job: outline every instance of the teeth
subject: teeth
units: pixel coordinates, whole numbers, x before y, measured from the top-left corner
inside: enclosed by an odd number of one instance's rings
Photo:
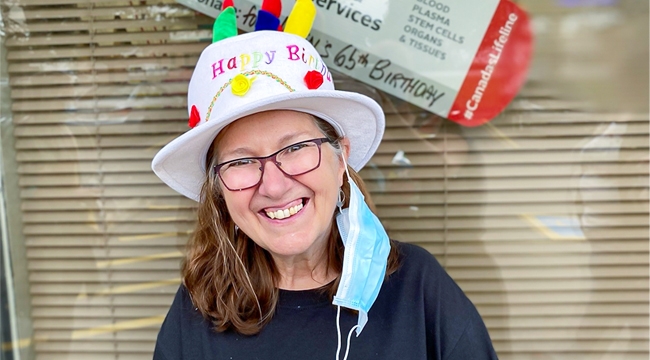
[[[290,208],[281,210],[273,211],[267,211],[266,213],[269,218],[274,219],[282,219],[287,218],[294,215],[300,211],[303,207],[302,203],[299,204]]]

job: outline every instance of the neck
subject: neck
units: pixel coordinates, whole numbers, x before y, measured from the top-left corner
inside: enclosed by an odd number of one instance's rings
[[[330,268],[328,272],[326,257],[318,257],[318,261],[311,261],[308,259],[280,259],[273,257],[280,275],[280,279],[278,287],[285,290],[305,290],[318,288],[323,286],[334,280],[339,275]]]

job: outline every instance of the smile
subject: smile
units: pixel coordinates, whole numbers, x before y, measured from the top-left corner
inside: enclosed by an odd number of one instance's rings
[[[292,207],[286,209],[282,209],[274,211],[265,211],[266,215],[271,219],[284,219],[292,216],[298,213],[303,207],[303,203],[301,201],[301,203]]]

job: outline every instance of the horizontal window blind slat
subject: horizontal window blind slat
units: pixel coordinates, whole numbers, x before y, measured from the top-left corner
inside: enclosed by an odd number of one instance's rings
[[[98,262],[105,262],[105,260],[120,259],[134,259],[141,258],[143,261],[149,258],[153,260],[159,258],[176,258],[181,257],[181,254],[175,246],[171,246],[166,248],[154,247],[149,248],[145,247],[100,247],[76,248],[49,248],[45,249],[31,248],[27,250],[27,256],[32,259],[83,259],[87,258],[94,259]],[[107,267],[101,263],[96,266],[97,270]]]
[[[581,304],[585,303],[592,304],[615,303],[625,304],[629,302],[636,303],[648,302],[648,292],[638,291],[609,291],[595,292],[591,291],[571,292],[567,291],[546,293],[516,293],[508,294],[498,293],[490,294],[478,293],[471,297],[474,304],[487,304],[507,306],[510,304],[563,304],[572,303]]]
[[[66,19],[48,19],[49,21],[42,23],[22,23],[18,26],[6,25],[6,32],[11,35],[23,35],[26,33],[37,35],[41,33],[83,32],[94,33],[121,31],[125,29],[133,31],[174,30],[195,29],[199,26],[207,26],[211,25],[207,17],[182,17],[177,17],[153,19],[149,18],[141,19],[131,19],[109,20],[86,22],[71,22]],[[12,38],[8,37],[7,41]]]
[[[74,333],[73,331],[55,330],[38,330],[34,332],[34,339],[47,339],[47,341],[68,340],[85,341],[114,341],[135,342],[144,341],[151,342],[151,340],[156,338],[158,331],[158,326],[152,324],[151,326],[139,328],[135,330],[130,330],[124,329],[116,332],[96,333],[91,337],[87,338],[78,339],[80,333]]]
[[[647,351],[648,347],[648,341],[636,340],[612,340],[608,341],[586,340],[581,341],[577,340],[554,340],[552,341],[524,341],[510,342],[502,344],[498,341],[493,342],[497,353],[508,352],[520,352],[529,353],[534,352],[551,353],[556,352],[571,353],[584,352],[604,353],[636,351],[640,352]]]
[[[96,318],[104,320],[108,318],[125,319],[141,318],[159,316],[167,312],[169,305],[161,305],[163,306],[129,307],[95,307],[91,308],[79,306],[73,307],[41,307],[31,315],[36,319],[53,319],[86,318]]]
[[[111,58],[76,59],[72,60],[68,59],[48,60],[33,61],[32,59],[19,62],[13,62],[8,65],[8,72],[13,75],[18,74],[26,74],[44,77],[51,75],[69,74],[71,71],[82,76],[94,71],[99,73],[99,77],[105,71],[113,72],[126,70],[130,72],[143,71],[164,71],[176,69],[193,68],[198,58],[198,53],[190,53],[171,57],[151,58],[142,57],[125,59],[121,57]]]
[[[113,46],[78,48],[59,48],[45,49],[23,50],[14,50],[7,53],[7,59],[11,62],[15,61],[36,60],[57,60],[75,58],[123,57],[131,56],[143,58],[144,57],[161,57],[165,56],[176,57],[186,56],[187,54],[198,55],[209,44],[203,43],[176,43],[174,44],[140,44],[136,47],[132,46]]]
[[[532,125],[526,126],[525,130],[518,126],[506,124],[500,124],[497,126],[484,126],[473,128],[461,129],[459,134],[464,139],[487,138],[494,138],[497,132],[499,138],[506,139],[510,139],[516,142],[512,147],[516,148],[520,139],[553,137],[556,138],[562,138],[578,136],[588,137],[595,133],[610,137],[648,134],[649,130],[649,125],[647,121],[641,121],[637,122],[629,122],[612,127],[611,123],[599,123],[569,124],[561,125],[557,124],[545,125]],[[408,126],[387,128],[384,137],[384,141],[405,140],[409,140],[421,138],[425,141],[428,137],[433,138],[441,137],[440,130],[431,132],[424,126],[421,131],[417,126]],[[457,134],[452,134],[454,133],[442,135],[451,137]]]
[[[161,281],[178,278],[178,269],[171,269],[162,271],[141,271],[137,272],[106,270],[100,270],[93,272],[57,271],[46,271],[48,272],[36,271],[30,273],[29,280],[34,283],[77,283],[81,282],[94,283],[101,283],[114,282],[122,285],[130,283],[141,283]]]
[[[561,269],[550,267],[517,267],[493,269],[488,268],[466,269],[452,268],[448,269],[449,274],[456,280],[465,280],[502,279],[505,281],[527,279],[534,281],[541,279],[577,279],[620,278],[624,281],[631,278],[648,278],[648,267],[641,265],[636,266],[630,265],[617,265],[615,266],[601,266],[597,268],[589,266],[581,266],[565,267]]]
[[[446,254],[464,255],[469,254],[519,254],[522,256],[532,257],[547,254],[571,254],[575,253],[580,254],[601,253],[605,252],[618,253],[634,252],[647,253],[649,249],[649,245],[647,241],[639,240],[617,241],[605,240],[593,244],[584,240],[568,240],[564,241],[550,240],[545,241],[517,242],[508,241],[506,242],[491,242],[485,243],[476,241],[474,244],[470,244],[459,242],[449,244]],[[433,245],[428,243],[431,239],[430,237],[421,242],[423,240],[410,239],[405,240],[416,243],[436,254],[440,252],[436,251],[438,244]]]
[[[489,123],[486,125],[490,128],[495,127],[499,130],[501,126],[521,126],[522,122],[525,122],[525,127],[546,124],[551,126],[573,124],[600,122],[607,124],[615,124],[622,123],[621,126],[626,127],[625,123],[632,122],[640,122],[648,119],[648,113],[622,112],[613,113],[609,112],[575,111],[562,112],[546,111],[533,112],[516,112],[507,110]],[[425,125],[435,125],[440,122],[440,118],[437,118],[433,115],[413,106],[406,111],[399,113],[387,113],[386,118],[386,124],[387,128],[408,126],[417,129]]]
[[[170,232],[168,233],[154,233],[138,235],[96,236],[97,237],[67,235],[59,237],[55,236],[30,236],[26,238],[26,245],[31,248],[84,247],[128,247],[132,248],[143,247],[150,247],[165,248],[173,246],[178,249],[182,249],[191,234],[184,232]]]
[[[176,210],[136,211],[120,211],[98,212],[85,211],[81,212],[69,212],[69,211],[57,213],[48,212],[42,213],[26,213],[23,218],[25,223],[45,224],[50,223],[72,223],[94,221],[99,218],[103,222],[151,222],[168,221],[172,220],[177,221],[195,221],[196,215],[194,209],[182,210],[184,211]]]
[[[160,70],[117,72],[98,72],[85,74],[81,73],[69,74],[49,74],[45,76],[31,74],[22,76],[18,75],[12,76],[10,82],[12,89],[12,96],[15,96],[17,91],[32,90],[36,87],[41,88],[44,86],[57,85],[76,85],[75,87],[88,84],[98,84],[101,86],[108,83],[126,83],[130,84],[139,83],[163,83],[173,81],[185,81],[186,88],[192,73],[191,69],[159,69]],[[25,94],[27,98],[36,97]]]
[[[179,79],[173,82],[162,82],[154,84],[118,85],[113,86],[109,85],[104,85],[100,86],[92,85],[58,86],[52,87],[40,86],[37,88],[14,88],[11,93],[11,97],[15,103],[20,104],[22,100],[37,101],[41,99],[72,98],[83,99],[83,98],[106,97],[129,96],[129,98],[144,96],[176,95],[187,91],[187,81],[178,81]],[[39,136],[36,132],[33,136]]]
[[[32,235],[39,234],[43,235],[54,234],[68,235],[81,234],[102,234],[100,233],[111,234],[129,235],[138,234],[150,234],[152,226],[152,224],[144,223],[121,224],[117,223],[109,224],[104,224],[106,227],[100,227],[94,223],[90,223],[86,225],[74,225],[70,224],[54,225],[32,225],[26,226],[24,231],[26,235]],[[194,227],[194,222],[181,223],[177,223],[170,221],[168,222],[161,222],[156,224],[156,230],[163,232],[187,232]]]
[[[98,261],[90,260],[77,260],[73,262],[66,260],[48,260],[30,259],[28,266],[29,270],[80,270],[91,271],[96,270],[99,264],[106,268],[113,268],[123,270],[131,270],[133,271],[159,269],[165,270],[171,268],[180,269],[180,260],[181,256],[180,252],[170,252],[169,255],[176,255],[166,257],[161,259],[146,257],[132,261],[124,261],[117,263],[104,262],[98,264]]]
[[[115,110],[131,108],[137,108],[139,109],[157,107],[155,108],[181,108],[186,106],[186,96],[178,96],[168,95],[163,97],[124,97],[88,99],[50,100],[32,100],[26,101],[17,100],[13,101],[11,109],[16,112],[29,111],[36,108],[40,111],[77,110],[87,110],[102,109]]]
[[[500,268],[512,266],[516,267],[527,266],[578,266],[589,265],[596,266],[621,264],[638,265],[647,265],[650,261],[646,254],[642,253],[606,252],[605,253],[571,254],[535,254],[535,256],[527,256],[503,254],[499,254],[493,255],[489,254],[456,255],[452,254],[445,257],[445,264],[447,269],[458,268],[466,268],[492,266],[496,266]]]
[[[648,318],[634,315],[615,315],[617,316],[604,315],[596,317],[588,317],[581,314],[572,314],[564,316],[548,315],[538,315],[534,316],[516,316],[511,317],[493,316],[484,316],[484,321],[489,328],[497,328],[501,329],[506,328],[518,329],[535,328],[549,328],[553,329],[558,328],[615,328],[638,327],[648,327]]]
[[[550,177],[584,176],[587,169],[589,176],[607,176],[617,174],[636,174],[644,177],[648,172],[648,164],[641,162],[619,163],[571,164],[560,163],[532,165],[526,164],[519,164],[480,166],[469,164],[461,166],[447,167],[435,165],[424,167],[395,166],[391,167],[385,166],[371,169],[363,168],[360,173],[366,181],[393,179],[419,179],[453,177],[453,179],[478,177],[482,178],[493,177],[533,177],[537,176]],[[49,150],[45,153],[53,153],[52,157],[57,157],[59,151],[63,152],[67,150]],[[35,154],[29,159],[36,161],[37,156],[48,156],[46,155]],[[68,153],[63,153],[59,159],[65,160]],[[28,153],[26,156],[32,155]]]
[[[403,208],[397,207],[378,207],[378,215],[382,218],[407,218],[416,215],[420,217],[461,216],[497,216],[534,214],[560,216],[569,216],[580,213],[584,209],[584,205],[579,203],[563,203],[557,204],[533,203],[519,204],[516,203],[512,204],[491,204],[490,206],[450,205],[446,207],[427,205],[418,206],[414,211],[407,207]],[[648,202],[642,200],[637,202],[629,202],[625,203],[615,202],[590,202],[588,211],[591,215],[602,214],[648,214]]]
[[[175,284],[164,286],[146,288],[142,288],[137,291],[131,291],[131,289],[126,289],[122,290],[117,286],[113,287],[105,285],[87,284],[33,284],[30,288],[30,292],[33,294],[86,294],[86,296],[100,296],[104,294],[118,293],[122,291],[128,291],[129,293],[150,294],[160,294],[165,293],[171,295],[175,294],[177,292],[180,281],[179,279]]]
[[[87,72],[96,71],[100,72],[107,71],[115,72],[134,71],[161,71],[173,69],[193,68],[197,62],[199,53],[192,53],[170,57],[154,57],[124,58],[121,56],[113,58],[92,58],[92,60],[88,60],[84,58],[73,60],[63,59],[48,61],[44,60],[36,61],[25,60],[18,62],[10,62],[7,66],[10,75],[26,73],[31,75],[35,72],[44,76],[53,74],[58,75],[62,73],[79,72]]]
[[[449,152],[443,153],[442,148],[427,154],[418,153],[406,154],[411,166],[423,166],[440,165],[444,163],[443,155],[446,155],[448,165],[452,174],[455,167],[463,165],[480,164],[487,166],[495,164],[544,164],[591,163],[614,162],[647,161],[647,150],[641,149],[628,149],[622,148],[615,151],[600,149],[582,153],[575,151],[558,150],[554,151],[529,151],[515,152],[511,151],[497,152]],[[404,163],[395,159],[396,151],[387,153],[379,153],[372,157],[371,163],[380,166],[393,166]]]
[[[85,198],[108,197],[142,197],[175,196],[178,194],[164,185],[158,186],[143,186],[139,188],[135,186],[130,186],[107,188],[97,187],[93,188],[87,187],[60,189],[53,189],[50,191],[43,189],[28,189],[21,191],[21,198]]]
[[[76,19],[77,21],[88,22],[97,19],[112,19],[116,17],[128,19],[154,17],[157,15],[162,15],[168,17],[188,16],[193,16],[193,11],[188,8],[165,0],[166,4],[160,3],[160,5],[135,6],[124,2],[121,7],[110,7],[94,6],[94,4],[88,3],[89,6],[69,7],[36,8],[23,7],[23,11],[19,14],[10,14],[9,19],[17,22],[34,20],[53,19]],[[31,4],[23,4],[28,7]]]
[[[82,297],[75,295],[43,295],[33,296],[31,299],[32,304],[40,306],[76,306],[97,307],[114,306],[118,307],[123,306],[170,306],[173,299],[165,294],[153,294],[149,295],[129,294],[109,294],[104,296]]]
[[[624,353],[601,352],[593,353],[586,352],[586,353],[567,353],[562,351],[558,352],[551,352],[547,351],[543,353],[550,358],[569,358],[572,360],[593,360],[595,356],[599,358],[599,360],[647,360],[649,354],[645,351],[635,353],[628,351]],[[525,352],[521,352],[513,354],[500,352],[499,357],[500,360],[535,360],[538,356],[538,352],[527,353]]]
[[[20,4],[24,7],[31,6],[49,6],[72,5],[83,7],[92,7],[123,6],[127,7],[133,5],[131,0],[103,0],[100,2],[92,0],[21,0]],[[173,4],[175,0],[157,0],[154,4]],[[144,4],[151,3],[153,2],[144,0],[139,2],[139,4]]]
[[[387,227],[391,229],[410,230],[418,230],[434,228],[455,230],[493,229],[506,231],[540,225],[531,223],[532,218],[520,215],[521,216],[478,218],[469,217],[465,218],[454,217],[452,218],[439,217],[404,219],[382,219],[382,223]],[[556,221],[565,220],[564,225],[556,227],[560,230],[568,228],[580,227],[586,231],[596,231],[602,228],[611,228],[614,230],[627,227],[643,227],[649,223],[646,215],[639,215],[627,214],[619,215],[611,214],[599,216],[597,221],[582,221],[577,214],[576,215],[563,218],[557,218]]]
[[[74,334],[75,338],[84,339],[90,338],[92,340],[86,340],[70,342],[56,342],[52,341],[36,343],[35,347],[43,353],[56,352],[69,352],[83,358],[85,353],[90,353],[84,357],[86,358],[93,355],[89,354],[101,353],[114,354],[124,353],[125,355],[138,352],[151,355],[152,348],[156,344],[152,341],[142,342],[124,342],[120,347],[116,348],[113,342],[101,341],[92,341],[94,334],[91,329],[84,329],[89,332],[79,331]]]
[[[63,210],[91,210],[95,209],[116,210],[134,210],[139,209],[144,210],[148,209],[159,210],[164,210],[193,209],[198,204],[194,201],[181,196],[173,197],[153,198],[115,199],[104,199],[100,204],[94,200],[80,200],[72,199],[54,200],[38,199],[31,201],[22,201],[22,208],[26,211],[37,211],[48,210],[52,211]]]
[[[31,177],[22,177],[19,183],[22,186],[30,187],[35,186],[43,187],[60,186],[68,186],[72,185],[83,186],[114,185],[124,185],[131,184],[136,185],[141,184],[155,184],[159,182],[158,178],[152,174],[136,173],[126,174],[113,176],[100,174],[59,175],[55,176]]]
[[[648,308],[647,304],[639,303],[634,304],[541,304],[521,305],[511,304],[507,309],[501,306],[480,305],[476,307],[483,316],[509,316],[513,317],[534,315],[542,313],[552,315],[565,315],[582,314],[583,316],[598,315],[634,315],[643,316],[648,314]]]
[[[524,292],[569,291],[590,290],[594,291],[635,290],[648,290],[648,278],[644,279],[632,279],[625,281],[620,281],[620,279],[595,279],[591,280],[587,279],[539,280],[535,281],[525,280],[496,281],[492,280],[478,281],[459,281],[458,283],[461,288],[468,293],[479,292],[491,292],[495,289],[501,289],[504,293],[515,292]],[[540,314],[540,312],[536,312],[528,315],[533,315]],[[567,313],[566,315],[572,315],[576,313]],[[642,313],[637,315],[644,315]],[[647,309],[647,303],[645,308]]]
[[[152,43],[169,44],[171,45],[188,41],[200,41],[211,38],[212,32],[209,30],[196,30],[196,25],[189,30],[175,29],[167,32],[157,31],[137,31],[139,28],[135,31],[130,31],[124,26],[121,30],[126,28],[128,32],[114,32],[100,33],[94,32],[71,34],[59,34],[55,33],[44,36],[37,34],[32,34],[26,37],[20,37],[8,38],[4,44],[9,48],[13,48],[18,49],[24,47],[53,46],[51,47],[60,46],[57,50],[69,45],[90,44],[98,46],[110,46],[117,43],[148,44]]]

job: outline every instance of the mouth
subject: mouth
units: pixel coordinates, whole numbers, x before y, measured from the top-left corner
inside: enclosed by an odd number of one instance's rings
[[[280,220],[292,217],[298,213],[303,209],[305,203],[305,199],[300,199],[300,203],[284,209],[270,210],[264,210],[263,212],[268,218],[272,219],[276,219]]]

